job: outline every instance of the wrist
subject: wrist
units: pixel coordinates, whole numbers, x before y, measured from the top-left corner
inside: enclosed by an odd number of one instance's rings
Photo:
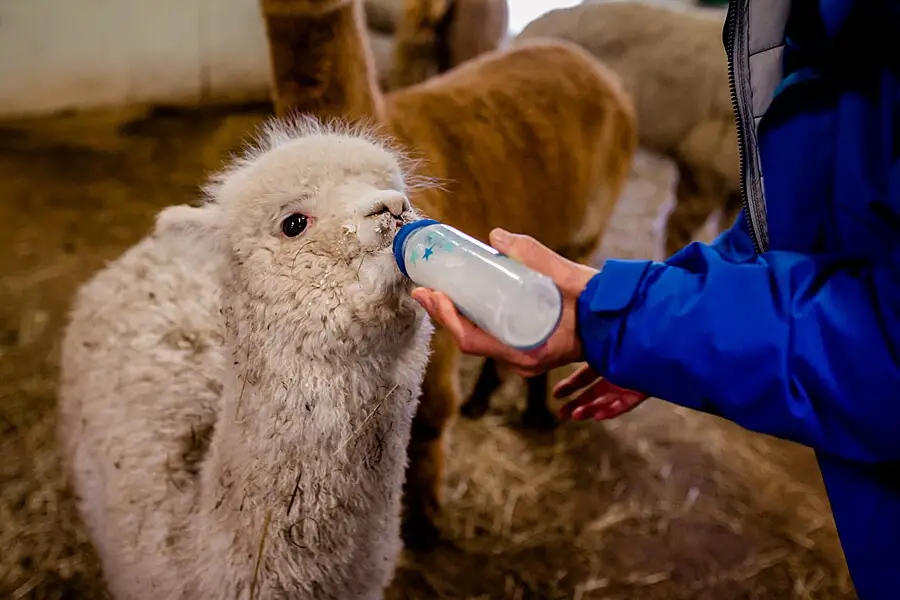
[[[652,261],[640,260],[622,260],[610,259],[590,278],[576,301],[575,330],[585,360],[597,371],[603,373],[623,334],[626,320],[635,299],[639,294]]]

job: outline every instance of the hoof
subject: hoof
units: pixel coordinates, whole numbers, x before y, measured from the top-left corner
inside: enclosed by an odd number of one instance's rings
[[[542,411],[538,412],[525,410],[523,413],[521,423],[523,428],[536,431],[552,431],[558,427],[558,423],[553,414],[548,411]]]
[[[430,520],[424,517],[419,517],[405,520],[402,526],[402,537],[406,548],[413,551],[420,552],[426,552],[435,549],[441,541],[441,536],[439,528]]]

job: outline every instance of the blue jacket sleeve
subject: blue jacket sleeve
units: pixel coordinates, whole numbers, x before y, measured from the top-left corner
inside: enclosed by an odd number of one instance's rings
[[[741,222],[710,245],[693,243],[665,262],[610,260],[589,283],[578,301],[578,329],[589,365],[613,383],[685,406],[727,418],[746,428],[804,444],[825,453],[852,460],[871,462],[900,459],[900,255],[875,264],[782,252],[755,255]]]

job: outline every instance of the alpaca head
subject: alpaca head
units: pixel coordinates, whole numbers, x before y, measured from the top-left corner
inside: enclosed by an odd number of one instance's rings
[[[159,215],[157,231],[176,229],[211,242],[215,252],[227,257],[227,302],[242,302],[244,317],[256,320],[254,327],[269,326],[268,319],[288,327],[299,349],[308,338],[310,351],[339,345],[358,352],[361,342],[383,343],[383,337],[412,326],[423,317],[409,295],[410,283],[402,276],[393,259],[391,244],[399,227],[420,217],[407,201],[405,157],[372,132],[347,126],[322,124],[310,118],[273,120],[264,126],[254,145],[206,185],[207,202],[199,207],[177,206],[166,209]]]

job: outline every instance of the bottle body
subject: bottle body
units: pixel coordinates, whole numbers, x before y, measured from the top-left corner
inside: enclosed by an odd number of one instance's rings
[[[562,295],[552,280],[454,228],[431,220],[423,220],[403,226],[394,241],[394,254],[401,271],[418,285],[443,292],[453,301],[460,313],[505,344],[523,350],[540,346],[552,335],[559,323],[562,313]]]

